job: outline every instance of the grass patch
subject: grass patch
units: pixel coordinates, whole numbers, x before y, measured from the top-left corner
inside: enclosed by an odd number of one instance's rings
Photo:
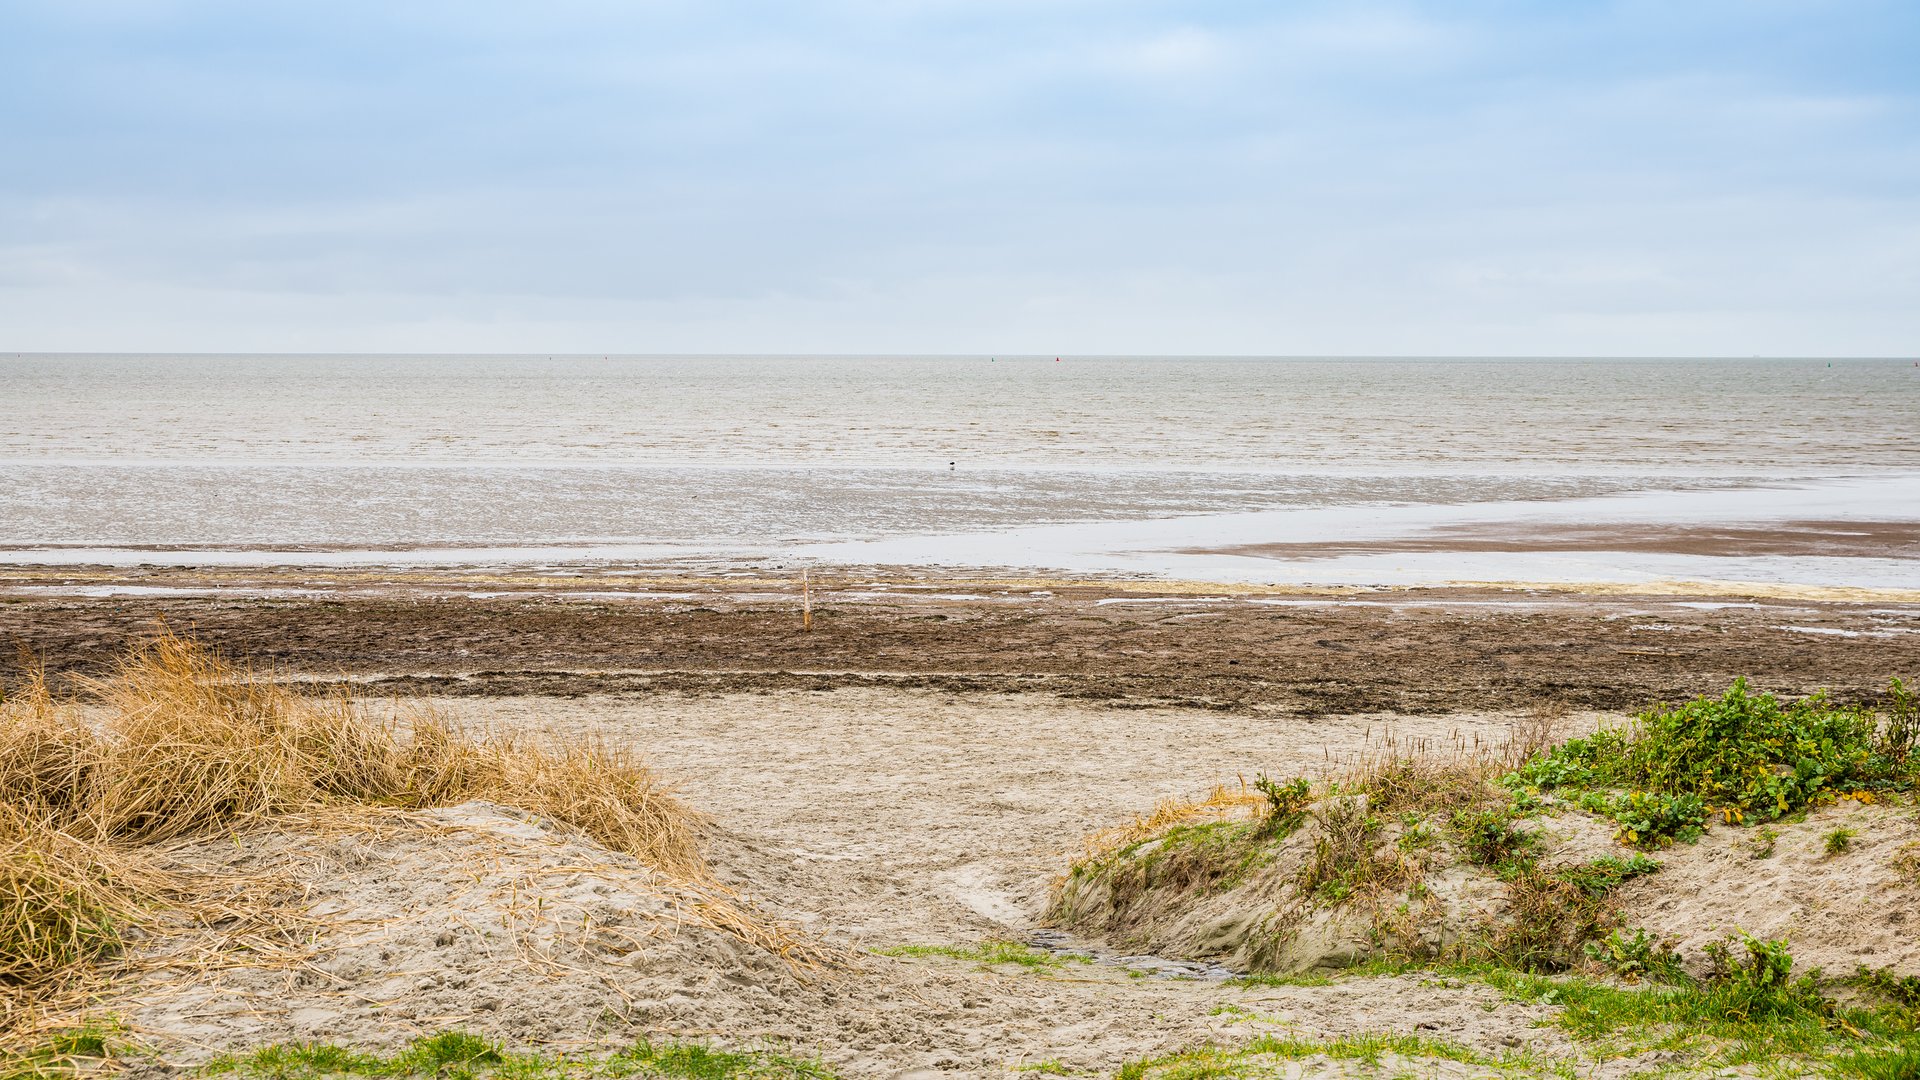
[[[453,1031],[417,1039],[395,1054],[381,1055],[324,1044],[285,1044],[266,1047],[247,1055],[217,1058],[202,1069],[202,1075],[281,1080],[316,1080],[323,1077],[411,1078],[517,1080],[570,1077],[594,1078],[669,1077],[691,1080],[833,1080],[835,1074],[820,1062],[771,1051],[738,1051],[688,1041],[644,1041],[609,1055],[547,1055],[511,1051],[473,1034]]]
[[[1858,1050],[1830,1058],[1826,1063],[1827,1071],[1833,1076],[1859,1078],[1863,1080],[1920,1080],[1920,1046],[1911,1045],[1887,1050]]]
[[[1400,975],[1409,971],[1425,970],[1429,965],[1404,958],[1383,956],[1372,958],[1357,964],[1332,971],[1316,970],[1282,974],[1256,972],[1229,978],[1222,985],[1235,988],[1291,987],[1326,987],[1342,980]]]
[[[1032,970],[1059,968],[1069,962],[1068,958],[1018,942],[1008,941],[989,941],[969,946],[932,945],[911,945],[890,947],[875,950],[876,954],[897,957],[938,957],[970,961],[986,965],[1013,964]]]
[[[1810,1068],[1840,1069],[1844,1059],[1894,1059],[1920,1050],[1920,1039],[1911,1010],[1905,1006],[1846,1007],[1823,996],[1817,972],[1794,979],[1791,958],[1782,944],[1742,936],[1714,948],[1715,970],[1707,980],[1662,988],[1635,989],[1574,978],[1555,978],[1484,967],[1472,974],[1515,999],[1562,1006],[1556,1024],[1583,1041],[1598,1044],[1607,1057],[1662,1049],[1687,1052],[1699,1066],[1767,1065],[1781,1068],[1797,1062]]]
[[[1615,926],[1609,896],[1621,883],[1659,868],[1650,858],[1608,858],[1577,866],[1541,866],[1537,834],[1524,818],[1542,807],[1522,790],[1496,782],[1535,755],[1536,739],[1525,750],[1471,751],[1458,747],[1451,756],[1428,756],[1396,747],[1364,759],[1344,775],[1315,787],[1301,778],[1282,783],[1263,776],[1254,784],[1265,800],[1234,820],[1173,823],[1075,864],[1057,893],[1049,914],[1064,924],[1124,937],[1209,895],[1255,880],[1261,895],[1251,900],[1272,910],[1246,951],[1251,966],[1273,968],[1290,964],[1297,930],[1326,910],[1348,908],[1370,921],[1368,952],[1412,960],[1486,953],[1527,969],[1562,970],[1582,960],[1582,945]],[[1433,867],[1461,860],[1504,881],[1511,898],[1511,915],[1490,922],[1479,935],[1438,945],[1424,931],[1427,874]],[[1256,872],[1285,858],[1290,876],[1255,878]]]
[[[25,1051],[0,1054],[0,1080],[38,1080],[42,1078],[68,1077],[84,1069],[95,1067],[112,1058],[111,1041],[117,1031],[105,1026],[93,1025],[57,1030],[43,1034],[36,1045]]]
[[[1920,980],[1864,971],[1846,981],[1875,992],[1882,1002],[1871,1006],[1844,1006],[1821,995],[1817,972],[1794,978],[1792,959],[1783,944],[1742,936],[1722,943],[1715,972],[1697,983],[1675,970],[1672,985],[1630,986],[1571,976],[1525,973],[1492,961],[1431,967],[1435,985],[1450,988],[1477,981],[1499,990],[1508,1000],[1558,1007],[1551,1023],[1570,1034],[1580,1047],[1576,1058],[1556,1059],[1527,1054],[1491,1056],[1450,1041],[1403,1034],[1375,1034],[1326,1039],[1268,1036],[1234,1048],[1206,1047],[1129,1064],[1120,1074],[1144,1080],[1186,1080],[1203,1077],[1264,1077],[1278,1074],[1277,1061],[1321,1055],[1419,1073],[1418,1062],[1452,1061],[1510,1074],[1583,1075],[1590,1064],[1658,1050],[1678,1054],[1662,1070],[1679,1075],[1756,1065],[1767,1075],[1815,1075],[1912,1080],[1920,1075],[1909,1071],[1920,1059]],[[1323,978],[1269,977],[1238,980],[1237,985],[1323,985]],[[1383,966],[1370,973],[1395,973],[1409,969]]]
[[[119,946],[123,926],[136,918],[140,907],[139,892],[128,881],[150,876],[141,863],[108,847],[83,840],[5,804],[0,804],[0,985],[22,986],[57,978],[73,968]]]
[[[1259,1037],[1238,1048],[1207,1047],[1124,1064],[1116,1075],[1121,1080],[1199,1080],[1203,1078],[1243,1078],[1268,1077],[1280,1074],[1276,1067],[1280,1062],[1322,1057],[1379,1067],[1389,1055],[1410,1061],[1444,1061],[1505,1070],[1537,1071],[1545,1066],[1533,1055],[1519,1054],[1489,1057],[1451,1040],[1392,1033],[1362,1033],[1338,1037],[1312,1038],[1272,1035]]]
[[[1159,801],[1149,813],[1137,816],[1128,824],[1098,832],[1087,838],[1079,864],[1095,864],[1104,862],[1119,852],[1151,840],[1173,827],[1207,821],[1242,817],[1267,801],[1257,791],[1248,791],[1244,784],[1234,787],[1222,784],[1214,787],[1201,799],[1164,799]]]

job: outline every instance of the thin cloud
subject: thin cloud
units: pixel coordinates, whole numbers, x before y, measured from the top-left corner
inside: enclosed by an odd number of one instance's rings
[[[0,31],[0,99],[9,168],[0,177],[0,348],[262,349],[431,348],[584,349],[1217,352],[1901,352],[1920,339],[1920,81],[1898,44],[1920,34],[1920,13],[1891,3],[1648,5],[845,2],[816,4],[562,3],[538,14],[511,4],[13,4]]]

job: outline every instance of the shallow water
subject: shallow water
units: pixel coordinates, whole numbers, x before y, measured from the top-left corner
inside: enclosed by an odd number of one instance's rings
[[[162,562],[246,550],[359,552],[384,558],[613,558],[810,545],[853,545],[926,536],[963,537],[929,554],[931,561],[965,561],[967,538],[1067,526],[1121,526],[1088,535],[1097,547],[1142,522],[1193,521],[1191,529],[1151,532],[1155,542],[1208,543],[1211,515],[1260,515],[1262,535],[1304,520],[1347,535],[1385,521],[1442,520],[1441,508],[1504,504],[1524,515],[1665,491],[1718,492],[1811,483],[1849,492],[1847,477],[1920,473],[1920,368],[1887,360],[1293,360],[1035,357],[880,358],[43,356],[0,357],[0,560],[35,561],[53,548],[147,552]],[[1863,503],[1837,513],[1888,513]]]

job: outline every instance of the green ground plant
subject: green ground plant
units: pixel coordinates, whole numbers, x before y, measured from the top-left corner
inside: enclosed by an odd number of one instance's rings
[[[1884,969],[1873,969],[1861,964],[1853,976],[1846,977],[1841,981],[1891,1005],[1909,1011],[1916,1025],[1920,1027],[1920,976],[1896,974]]]
[[[1560,1006],[1553,1023],[1602,1056],[1624,1056],[1656,1050],[1680,1053],[1703,1067],[1760,1063],[1789,1068],[1794,1061],[1817,1061],[1866,1049],[1882,1051],[1920,1045],[1910,1019],[1891,1009],[1844,1008],[1794,992],[1774,992],[1766,1008],[1753,1008],[1753,982],[1734,989],[1713,981],[1644,988],[1613,985],[1576,978],[1536,975],[1491,967],[1468,975],[1494,986],[1514,1000]]]
[[[1586,808],[1606,813],[1620,823],[1622,840],[1648,847],[1692,838],[1714,818],[1730,823],[1771,821],[1845,794],[1887,794],[1911,791],[1920,775],[1920,756],[1913,753],[1920,714],[1914,695],[1897,679],[1890,684],[1888,714],[1884,720],[1866,708],[1834,704],[1822,693],[1788,704],[1770,694],[1751,692],[1744,680],[1736,680],[1725,694],[1646,711],[1629,727],[1573,739],[1524,763],[1506,782],[1516,790],[1560,791]]]
[[[1868,1080],[1920,1080],[1920,1046],[1906,1046],[1889,1050],[1859,1050],[1836,1056],[1828,1061],[1827,1068],[1831,1075]]]
[[[1302,823],[1311,804],[1311,786],[1305,778],[1298,777],[1283,783],[1261,774],[1255,780],[1255,788],[1267,801],[1262,831],[1270,835],[1288,833]]]
[[[1631,980],[1646,980],[1680,985],[1688,981],[1677,952],[1671,942],[1658,939],[1643,929],[1626,930],[1616,929],[1603,938],[1588,943],[1584,950],[1588,958],[1612,974]]]
[[[25,1051],[0,1054],[0,1080],[37,1080],[69,1077],[81,1072],[96,1070],[113,1056],[113,1038],[120,1033],[111,1025],[97,1024],[54,1031],[42,1036],[36,1045]]]
[[[1529,1072],[1541,1072],[1546,1064],[1529,1054],[1487,1055],[1450,1040],[1384,1032],[1321,1038],[1266,1035],[1235,1048],[1207,1047],[1124,1064],[1116,1075],[1119,1080],[1199,1080],[1203,1078],[1267,1077],[1285,1074],[1274,1068],[1275,1063],[1321,1057],[1380,1067],[1388,1056],[1415,1061],[1441,1061]]]
[[[1708,981],[1710,1006],[1722,1018],[1746,1021],[1766,1017],[1830,1016],[1834,1005],[1821,994],[1819,971],[1795,979],[1792,975],[1794,962],[1785,940],[1763,940],[1744,934],[1705,946],[1705,952],[1712,966]]]
[[[394,1080],[429,1078],[436,1080],[562,1080],[568,1078],[662,1077],[689,1080],[833,1080],[835,1074],[819,1061],[797,1058],[775,1051],[740,1051],[680,1040],[644,1041],[609,1055],[547,1055],[507,1050],[498,1044],[467,1032],[449,1031],[417,1039],[390,1056],[323,1044],[283,1044],[268,1046],[245,1055],[220,1057],[202,1067],[202,1075],[250,1080],[317,1080],[328,1077],[361,1077]]]
[[[1013,964],[1032,970],[1058,968],[1075,958],[1058,955],[1018,942],[1000,940],[965,946],[939,945],[910,945],[890,947],[874,950],[880,955],[899,957],[938,957],[970,961],[986,965]]]
[[[1829,857],[1840,855],[1850,850],[1852,839],[1858,835],[1856,830],[1845,827],[1837,827],[1824,835],[1823,840],[1824,851]]]

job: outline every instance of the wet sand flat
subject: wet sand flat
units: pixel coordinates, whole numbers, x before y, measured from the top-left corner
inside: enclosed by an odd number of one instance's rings
[[[1313,559],[1362,554],[1475,552],[1483,553],[1615,552],[1731,558],[1820,556],[1845,558],[1920,559],[1920,521],[1803,520],[1748,524],[1620,523],[1576,524],[1513,522],[1485,522],[1439,525],[1414,536],[1305,543],[1264,543],[1195,550],[1194,554],[1225,554],[1277,559]]]
[[[1920,672],[1920,602],[1865,593],[1856,601],[1766,595],[1583,593],[1545,589],[1253,590],[1206,592],[1165,582],[1024,582],[978,577],[871,577],[853,570],[813,579],[814,630],[802,632],[799,575],[763,566],[739,577],[374,573],[344,577],[295,570],[225,576],[195,571],[74,573],[63,567],[0,579],[0,640],[23,643],[57,677],[101,671],[161,619],[234,657],[301,678],[346,679],[378,693],[475,696],[758,691],[875,687],[1037,693],[1120,706],[1160,705],[1303,714],[1500,710],[1548,705],[1621,711],[1720,689],[1742,675],[1764,688],[1797,693],[1824,687],[1852,697],[1878,695],[1889,676]],[[14,668],[24,660],[8,650],[0,667]]]

